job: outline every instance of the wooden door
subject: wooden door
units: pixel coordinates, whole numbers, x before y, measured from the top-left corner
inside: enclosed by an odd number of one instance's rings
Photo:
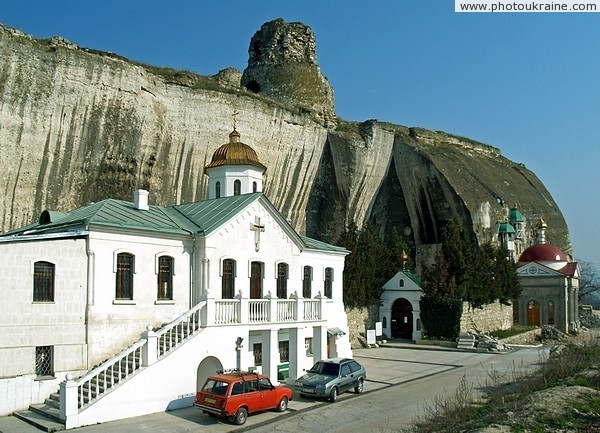
[[[412,340],[413,326],[413,316],[411,303],[407,299],[401,298],[395,301],[392,307],[391,328],[391,338],[399,338]]]
[[[250,299],[262,299],[262,287],[263,279],[262,262],[251,262],[250,287]]]
[[[527,325],[538,326],[541,324],[540,319],[540,310],[539,303],[535,301],[529,301],[527,305]]]

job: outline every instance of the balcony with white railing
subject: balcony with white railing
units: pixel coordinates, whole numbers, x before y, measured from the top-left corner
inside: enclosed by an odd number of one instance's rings
[[[279,299],[275,298],[257,299],[238,298],[221,300],[206,298],[206,314],[203,318],[203,326],[224,325],[235,325],[254,324],[308,322],[323,320],[323,299],[319,297],[311,299],[298,298],[293,296],[289,299]]]

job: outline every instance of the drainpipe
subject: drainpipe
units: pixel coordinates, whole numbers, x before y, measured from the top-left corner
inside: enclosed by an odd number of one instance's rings
[[[195,261],[196,239],[196,235],[190,231],[192,238],[192,250],[190,256],[190,281],[189,285],[190,285],[189,305],[189,309],[193,308],[194,304],[194,291],[195,283],[194,285],[195,275]]]
[[[85,343],[89,346],[90,322],[89,324],[90,308],[94,305],[95,291],[95,253],[91,250],[90,245],[89,232],[86,238],[87,270],[86,306],[85,313]],[[89,368],[89,347],[86,351],[86,364]]]

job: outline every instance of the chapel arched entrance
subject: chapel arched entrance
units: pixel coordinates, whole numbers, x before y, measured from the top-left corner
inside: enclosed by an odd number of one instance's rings
[[[413,310],[412,305],[406,298],[400,298],[393,302],[391,320],[391,337],[393,338],[412,339],[413,331]]]
[[[201,361],[197,369],[197,381],[196,390],[199,391],[208,377],[208,376],[213,375],[218,371],[222,371],[223,367],[221,363],[217,358],[212,356],[208,356]]]

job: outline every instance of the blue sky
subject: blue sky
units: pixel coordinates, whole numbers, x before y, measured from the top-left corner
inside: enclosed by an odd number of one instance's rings
[[[600,162],[600,13],[579,14],[557,13],[465,14],[454,13],[454,0],[379,0],[375,2],[348,0],[295,1],[275,0],[246,1],[236,0],[201,1],[109,0],[98,2],[63,0],[58,2],[23,0],[4,3],[0,9],[0,22],[41,39],[58,35],[84,47],[114,52],[130,59],[157,66],[169,66],[210,76],[227,67],[246,68],[250,38],[266,22],[276,18],[308,24],[316,34],[318,64],[334,88],[337,115],[343,119],[360,121],[371,119],[450,132],[498,147],[507,158],[524,164],[543,181],[566,217],[576,258],[593,262],[600,270],[600,175],[598,171]]]

